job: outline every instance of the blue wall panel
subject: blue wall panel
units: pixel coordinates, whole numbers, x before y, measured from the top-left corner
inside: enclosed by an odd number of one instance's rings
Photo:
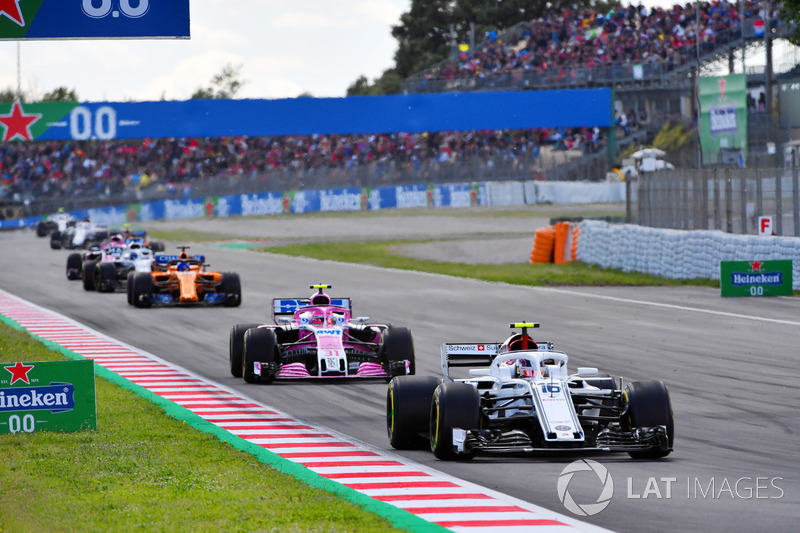
[[[583,90],[421,94],[334,98],[302,98],[271,100],[192,100],[186,101],[81,103],[60,120],[54,120],[38,140],[66,140],[191,137],[307,135],[312,134],[352,134],[497,129],[524,129],[544,127],[611,126],[611,91],[607,89],[587,89]]]

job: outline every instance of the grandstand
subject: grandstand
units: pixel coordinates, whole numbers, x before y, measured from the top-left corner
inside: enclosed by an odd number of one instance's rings
[[[633,5],[617,13],[576,12],[550,13],[540,20],[524,22],[410,78],[403,82],[404,92],[494,91],[612,87],[615,93],[619,123],[613,130],[559,128],[504,131],[454,131],[418,133],[380,132],[370,135],[321,135],[266,137],[242,137],[10,143],[0,143],[0,202],[29,214],[49,213],[59,206],[86,207],[86,202],[109,205],[161,199],[323,187],[375,187],[389,184],[438,183],[478,180],[541,179],[604,179],[607,166],[606,141],[622,145],[648,142],[665,121],[683,120],[691,124],[694,114],[693,93],[696,75],[726,63],[731,71],[737,58],[770,51],[770,40],[785,34],[777,8],[770,14],[766,37],[756,34],[756,21],[764,15],[760,2],[745,2],[741,16],[735,5],[724,2],[693,4],[648,10]],[[766,141],[781,138],[769,114],[754,108],[751,120],[751,145],[756,156],[765,152]],[[770,89],[772,64],[765,69],[748,71],[748,84]],[[674,161],[691,165],[697,158],[690,150]]]

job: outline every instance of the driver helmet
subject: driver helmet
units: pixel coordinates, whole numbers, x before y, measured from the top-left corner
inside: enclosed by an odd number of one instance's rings
[[[177,266],[177,270],[180,271],[186,271],[190,270],[190,268],[188,264],[184,262],[179,262]]]
[[[311,319],[311,323],[315,325],[323,325],[325,322],[325,316],[323,313],[319,312],[314,312]]]
[[[536,376],[536,371],[532,364],[529,360],[523,359],[517,359],[514,363],[514,376],[517,378],[532,378]]]

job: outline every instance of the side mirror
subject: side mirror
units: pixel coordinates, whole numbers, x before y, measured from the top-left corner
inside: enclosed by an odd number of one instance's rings
[[[363,324],[369,321],[369,317],[357,317],[353,319],[353,321],[359,324]]]
[[[282,324],[291,324],[292,320],[290,318],[284,317],[278,317],[277,319],[277,323]]]
[[[593,367],[579,367],[577,370],[577,375],[583,377],[596,376],[598,373],[598,369]]]

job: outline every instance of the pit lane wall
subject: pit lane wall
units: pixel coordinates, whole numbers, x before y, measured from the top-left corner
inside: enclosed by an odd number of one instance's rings
[[[577,260],[608,268],[614,268],[629,272],[641,272],[672,279],[708,278],[718,280],[720,276],[720,261],[740,261],[757,259],[763,261],[792,259],[792,290],[800,290],[800,237],[763,236],[732,234],[716,230],[694,230],[690,231],[656,228],[627,224],[611,224],[603,221],[585,220],[580,223],[580,235],[577,248]]]
[[[625,201],[625,183],[551,182],[531,181],[475,182],[435,185],[414,185],[367,188],[347,188],[242,194],[201,198],[164,200],[88,210],[72,211],[77,218],[89,218],[98,223],[112,225],[166,219],[266,215],[328,211],[356,211],[395,208],[497,206],[530,205],[540,203],[588,203]],[[27,217],[13,220],[0,220],[0,229],[34,226],[43,217]]]

